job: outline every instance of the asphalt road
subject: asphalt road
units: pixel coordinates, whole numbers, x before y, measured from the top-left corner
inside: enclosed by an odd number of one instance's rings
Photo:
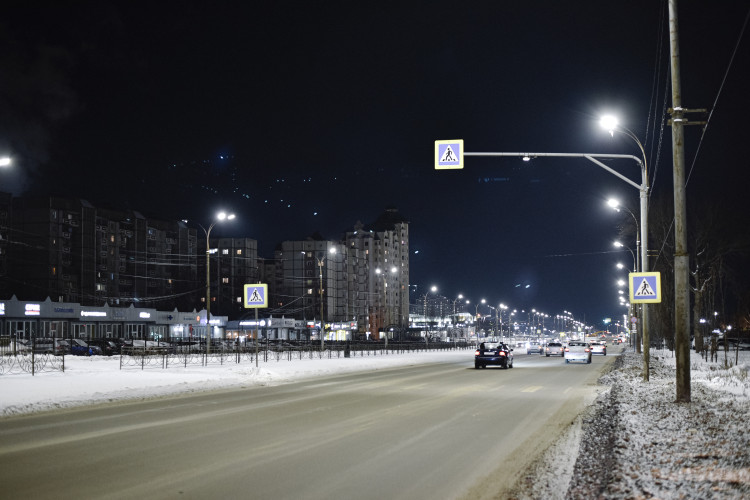
[[[516,353],[514,369],[473,369],[473,351],[466,351],[466,361],[432,364],[342,375],[271,387],[258,387],[141,402],[106,405],[3,419],[0,424],[0,490],[4,498],[154,498],[353,499],[492,498],[511,487],[531,461],[541,453],[594,396],[597,377],[614,356],[594,357],[592,364],[566,365],[561,358]]]

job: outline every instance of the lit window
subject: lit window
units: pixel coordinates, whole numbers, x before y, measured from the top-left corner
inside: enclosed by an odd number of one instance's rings
[[[242,250],[240,249],[239,248],[236,252],[237,255],[242,255]]]

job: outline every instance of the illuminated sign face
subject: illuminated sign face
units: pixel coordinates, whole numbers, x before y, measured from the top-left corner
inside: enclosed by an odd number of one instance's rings
[[[26,304],[25,307],[25,315],[30,316],[39,316],[40,314],[41,308],[40,304]]]
[[[262,326],[260,327],[266,326],[266,321],[264,320],[259,320],[258,322],[254,321],[250,320],[252,321],[242,321],[238,324],[241,326]]]
[[[100,311],[81,311],[81,316],[84,317],[106,317],[106,312]]]
[[[140,318],[145,319],[149,319],[151,316],[151,314],[147,312],[140,312],[139,315]]]
[[[5,303],[0,303],[0,315],[5,315]]]

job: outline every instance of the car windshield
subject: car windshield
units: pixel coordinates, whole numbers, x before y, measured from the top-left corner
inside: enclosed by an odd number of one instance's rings
[[[485,350],[495,350],[502,346],[498,343],[491,343],[487,342],[480,345],[480,349]]]

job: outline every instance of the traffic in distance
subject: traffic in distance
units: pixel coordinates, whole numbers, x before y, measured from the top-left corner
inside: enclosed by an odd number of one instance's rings
[[[573,362],[580,362],[590,364],[593,354],[607,356],[607,335],[602,335],[595,337],[588,337],[581,339],[570,339],[566,341],[560,341],[549,339],[543,340],[520,340],[507,343],[497,338],[489,338],[479,343],[474,353],[474,363],[475,369],[484,368],[488,366],[498,366],[504,369],[513,368],[513,358],[515,349],[524,352],[528,355],[535,354],[543,355],[547,357],[554,356],[559,356],[563,358],[566,364]],[[621,344],[626,340],[620,336],[609,336],[609,341],[613,344]]]

